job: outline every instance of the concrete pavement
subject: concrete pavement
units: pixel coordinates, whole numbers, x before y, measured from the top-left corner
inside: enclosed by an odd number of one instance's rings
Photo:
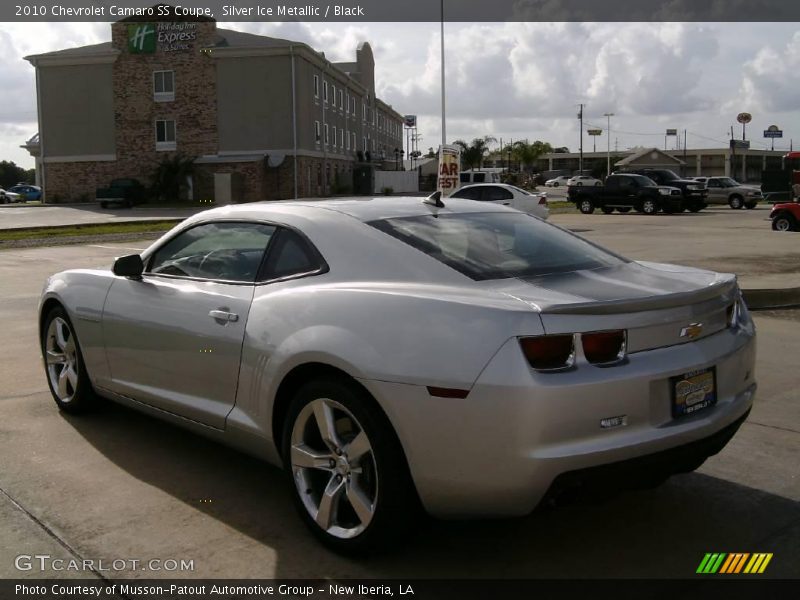
[[[113,223],[142,220],[185,218],[204,209],[198,208],[160,208],[146,205],[142,205],[129,209],[114,207],[107,209],[102,209],[96,204],[89,205],[41,206],[0,205],[0,230],[7,229],[105,223]]]

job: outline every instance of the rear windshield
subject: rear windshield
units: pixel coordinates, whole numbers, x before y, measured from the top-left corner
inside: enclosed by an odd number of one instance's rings
[[[525,213],[498,213],[470,213],[439,215],[429,215],[371,221],[370,225],[419,250],[474,280],[483,280],[527,277],[620,265],[626,261],[575,236]]]

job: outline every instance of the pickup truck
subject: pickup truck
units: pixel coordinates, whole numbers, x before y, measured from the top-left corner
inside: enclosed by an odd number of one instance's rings
[[[655,214],[662,210],[666,213],[674,213],[683,211],[683,192],[678,188],[658,185],[647,177],[635,174],[614,174],[607,177],[603,186],[597,187],[593,186],[583,187],[573,186],[568,189],[568,199],[576,204],[577,208],[584,214],[592,214],[597,207],[606,214],[612,213],[615,209],[622,213],[627,213],[632,209],[645,214]]]
[[[144,187],[140,184],[138,180],[130,178],[120,178],[112,180],[109,186],[105,188],[98,188],[96,191],[96,199],[102,208],[107,208],[109,204],[117,203],[129,208],[138,203],[144,201]]]
[[[698,212],[707,206],[707,201],[708,191],[704,183],[690,179],[683,179],[669,169],[646,168],[646,167],[637,169],[628,169],[623,172],[642,175],[651,179],[657,184],[661,186],[666,186],[680,189],[683,195],[684,202],[683,207],[691,212]]]

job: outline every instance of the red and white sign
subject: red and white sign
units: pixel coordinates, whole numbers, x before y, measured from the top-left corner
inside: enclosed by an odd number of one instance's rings
[[[437,189],[444,197],[448,196],[455,191],[459,187],[460,167],[460,150],[457,146],[447,145],[441,145],[439,149],[439,166],[437,182]]]

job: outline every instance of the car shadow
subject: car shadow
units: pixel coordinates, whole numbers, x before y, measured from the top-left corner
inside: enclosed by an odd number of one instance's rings
[[[283,471],[187,431],[110,402],[97,412],[87,417],[62,417],[92,446],[129,475],[172,496],[271,549],[275,554],[274,578],[503,578],[692,577],[706,552],[774,552],[768,572],[769,577],[800,577],[796,558],[800,553],[800,505],[791,500],[700,473],[676,476],[656,490],[624,492],[603,501],[579,501],[568,506],[539,510],[526,518],[458,521],[422,520],[419,532],[402,547],[384,555],[355,559],[336,556],[317,543],[296,515]]]

